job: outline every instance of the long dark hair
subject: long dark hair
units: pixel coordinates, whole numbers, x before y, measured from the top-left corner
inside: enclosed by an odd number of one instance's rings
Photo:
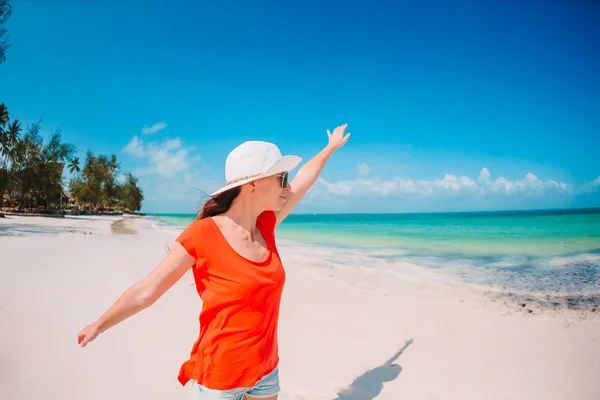
[[[221,214],[227,211],[230,207],[232,203],[235,199],[240,194],[241,190],[241,186],[239,186],[228,190],[208,199],[204,204],[198,216],[198,219],[201,219]]]

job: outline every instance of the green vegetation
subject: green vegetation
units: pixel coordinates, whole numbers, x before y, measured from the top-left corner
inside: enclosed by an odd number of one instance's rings
[[[40,134],[41,122],[32,123],[23,131],[18,119],[12,120],[4,103],[0,105],[0,200],[0,206],[10,207],[20,210],[55,210],[60,208],[86,210],[91,212],[106,211],[140,211],[144,197],[142,191],[137,185],[137,179],[129,173],[121,175],[115,154],[109,157],[104,155],[95,156],[92,152],[88,151],[83,170],[80,166],[79,158],[73,156],[75,149],[73,145],[62,142],[60,131],[52,133],[49,140],[46,144]],[[66,166],[71,175],[69,186],[70,194],[63,189],[63,171]]]
[[[69,183],[71,194],[75,201],[81,204],[93,204],[100,208],[120,208],[132,211],[137,211],[141,208],[141,204],[143,200],[143,194],[141,190],[137,185],[137,179],[128,172],[125,176],[125,182],[121,184],[117,182],[117,172],[119,168],[115,154],[109,158],[103,155],[95,157],[91,152],[88,152],[83,170],[79,169],[79,158],[73,158],[68,166],[75,176]]]

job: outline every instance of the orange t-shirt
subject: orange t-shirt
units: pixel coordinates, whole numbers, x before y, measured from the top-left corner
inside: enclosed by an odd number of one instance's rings
[[[279,362],[277,333],[280,301],[285,279],[285,273],[276,246],[274,233],[276,222],[275,214],[271,211],[265,211],[257,218],[257,227],[267,243],[269,252],[265,261],[254,262],[243,257],[231,247],[216,224],[210,217],[193,221],[176,240],[197,260],[193,272],[197,290],[202,300],[202,309],[200,313],[200,333],[192,349],[190,357],[180,368],[178,379],[183,386],[191,379],[211,389],[225,390],[242,387],[251,387],[265,375],[273,371]]]

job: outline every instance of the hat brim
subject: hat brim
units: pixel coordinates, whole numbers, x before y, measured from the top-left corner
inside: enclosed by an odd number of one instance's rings
[[[287,155],[281,157],[270,167],[265,171],[257,176],[236,182],[230,184],[225,186],[210,194],[211,197],[215,196],[221,193],[234,188],[245,184],[249,182],[280,173],[284,172],[288,172],[296,168],[298,164],[302,161],[302,157],[291,155]]]

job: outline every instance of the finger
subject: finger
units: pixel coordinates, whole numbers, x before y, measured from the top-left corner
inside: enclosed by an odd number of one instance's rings
[[[331,134],[329,130],[327,130],[327,133],[328,137],[331,137]]]

